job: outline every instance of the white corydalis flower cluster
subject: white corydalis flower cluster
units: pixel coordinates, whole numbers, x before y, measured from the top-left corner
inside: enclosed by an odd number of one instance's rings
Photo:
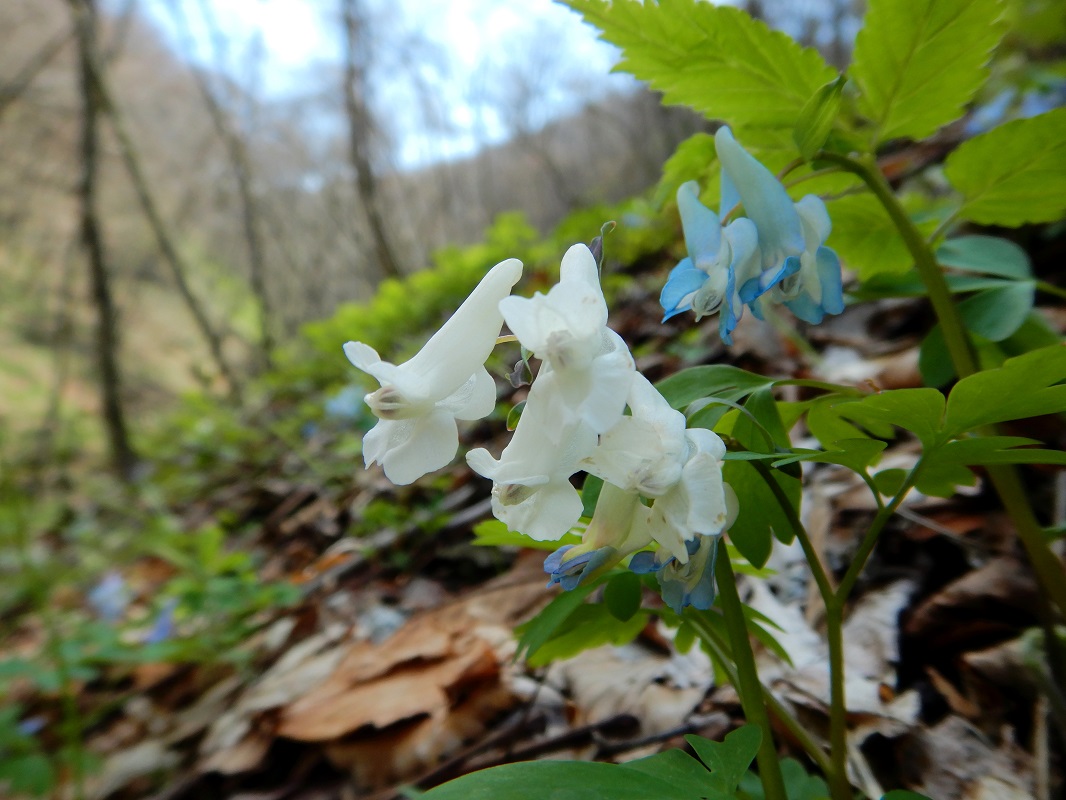
[[[466,301],[415,357],[398,366],[385,362],[368,345],[350,341],[344,349],[352,363],[382,383],[364,399],[380,421],[364,438],[365,465],[380,463],[390,481],[404,485],[451,462],[458,446],[457,421],[485,417],[495,406],[495,386],[484,365],[504,323],[541,364],[512,439],[498,459],[482,448],[471,450],[466,459],[473,470],[493,481],[492,512],[510,528],[542,541],[558,540],[580,520],[583,501],[569,479],[581,469],[606,481],[594,514],[579,546],[561,548],[545,562],[553,581],[570,588],[637,551],[656,544],[659,550],[642,571],[655,569],[662,582],[684,572],[687,584],[670,592],[674,605],[701,604],[708,587],[697,590],[703,568],[694,577],[690,557],[708,552],[702,538],[722,535],[735,515],[735,497],[722,479],[721,466],[725,448],[718,435],[706,430],[686,430],[684,415],[674,409],[636,368],[626,343],[607,326],[608,312],[594,255],[585,245],[574,245],[562,259],[559,282],[548,293],[526,298],[509,295],[521,274],[521,264],[513,259],[494,266]]]

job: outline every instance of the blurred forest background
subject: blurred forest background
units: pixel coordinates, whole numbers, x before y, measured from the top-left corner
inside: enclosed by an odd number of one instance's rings
[[[877,299],[811,330],[752,326],[727,353],[709,325],[660,324],[659,289],[684,248],[672,197],[680,181],[707,178],[707,158],[669,160],[679,144],[713,129],[710,120],[663,103],[634,80],[606,73],[613,53],[572,13],[541,0],[454,4],[472,15],[429,30],[452,5],[419,0],[291,0],[292,8],[315,15],[323,49],[293,69],[257,31],[255,16],[280,0],[0,0],[0,790],[61,797],[227,797],[349,771],[379,790],[428,770],[425,786],[449,777],[433,765],[492,720],[447,713],[439,731],[394,727],[382,752],[333,747],[355,730],[318,731],[322,708],[300,705],[354,640],[377,642],[410,619],[439,634],[423,613],[509,569],[513,555],[469,545],[471,526],[489,515],[488,487],[462,464],[404,488],[362,469],[361,435],[374,422],[361,399],[368,388],[340,351],[345,340],[364,341],[399,363],[459,304],[490,266],[510,256],[525,261],[522,294],[551,285],[567,246],[592,239],[612,219],[603,280],[615,327],[652,381],[692,364],[730,362],[767,375],[814,374],[816,363],[842,382],[919,386],[918,345],[933,321],[921,297]],[[923,213],[941,202],[939,163],[954,143],[1012,117],[1029,116],[1066,103],[1066,18],[1060,0],[1007,0],[1012,29],[997,53],[990,81],[967,116],[922,145],[889,144],[880,167]],[[747,0],[745,9],[845,67],[864,9],[864,0]],[[888,550],[891,575],[922,570],[926,597],[973,567],[971,546],[940,535],[970,522],[1006,536],[993,515],[967,507],[922,506],[940,519],[933,533]],[[1013,600],[1015,619],[990,636],[986,628],[941,653],[940,628],[912,635],[905,681],[921,684],[939,720],[957,698],[927,682],[925,657],[952,677],[957,653],[1019,636],[1028,596],[1012,583],[974,611]],[[852,224],[830,241],[849,270],[904,274],[909,254]],[[1061,281],[1064,238],[1061,222],[1009,231],[1047,281]],[[539,563],[518,558],[524,590],[496,607],[497,646],[547,596]],[[841,491],[812,499],[848,543],[869,511]],[[1026,331],[1043,345],[1061,338],[1062,310],[1041,304]],[[493,443],[506,426],[502,411],[463,433],[463,445]],[[500,34],[473,12],[492,6],[533,21]],[[865,222],[869,209],[844,192],[830,210]],[[454,629],[456,659],[472,651],[468,616]],[[274,730],[283,705],[314,730]],[[900,605],[877,628],[895,647]],[[489,681],[523,668],[504,654]],[[1000,583],[1026,574],[1004,557]],[[983,752],[956,757],[959,764],[993,763]],[[490,365],[499,377],[512,369],[496,354]],[[279,685],[258,679],[277,667]],[[958,629],[953,605],[943,630]],[[832,344],[845,361],[821,357]],[[582,747],[600,734],[590,722]]]
[[[608,75],[583,57],[594,35],[567,11],[560,22],[536,22],[502,48],[484,42],[475,85],[451,87],[462,108],[440,108],[457,53],[473,43],[454,41],[452,53],[417,29],[418,7],[352,0],[313,5],[340,59],[314,58],[300,73],[299,88],[267,92],[264,77],[279,69],[261,40],[231,39],[211,2],[112,3],[8,0],[0,8],[0,303],[0,419],[9,436],[34,429],[59,438],[73,425],[79,446],[99,451],[94,417],[109,420],[113,449],[132,450],[128,418],[154,414],[178,393],[196,388],[232,393],[307,321],[329,316],[340,303],[368,298],[380,280],[423,269],[442,246],[475,243],[498,214],[518,211],[534,229],[544,231],[577,208],[624,199],[654,184],[674,145],[704,125],[694,114],[664,107],[637,83]],[[861,2],[752,4],[751,10],[821,44],[836,64],[844,61]],[[409,147],[414,125],[423,143],[414,165],[400,154]],[[448,142],[465,141],[468,154],[450,155]]]

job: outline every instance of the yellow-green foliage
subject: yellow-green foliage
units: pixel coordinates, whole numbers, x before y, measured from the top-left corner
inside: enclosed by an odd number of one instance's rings
[[[507,258],[518,258],[525,264],[527,277],[546,271],[549,282],[554,282],[558,264],[565,250],[574,243],[592,241],[606,221],[617,221],[617,228],[606,237],[607,262],[628,264],[668,244],[674,232],[644,201],[632,200],[613,206],[598,206],[571,213],[549,236],[541,236],[519,211],[501,214],[487,231],[484,242],[464,248],[447,247],[434,254],[433,266],[400,279],[385,280],[369,302],[343,304],[331,318],[304,325],[302,346],[280,357],[276,385],[294,382],[307,386],[327,387],[354,377],[340,350],[345,341],[356,340],[369,344],[389,360],[398,361],[419,347],[428,331],[435,329],[457,307],[492,266]]]

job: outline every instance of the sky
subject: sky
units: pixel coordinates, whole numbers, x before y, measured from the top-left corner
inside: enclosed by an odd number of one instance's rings
[[[607,74],[617,58],[615,49],[597,40],[595,32],[570,10],[548,0],[367,0],[374,13],[387,15],[387,28],[416,46],[383,48],[376,56],[386,61],[383,73],[399,77],[378,84],[379,96],[391,100],[390,125],[398,142],[397,161],[402,167],[467,154],[480,145],[505,139],[510,126],[485,100],[498,99],[506,90],[506,77],[516,72],[536,81],[536,105],[527,116],[534,127],[577,108],[584,98],[633,84],[624,76]],[[213,68],[219,63],[202,17],[206,5],[226,35],[228,72],[240,82],[249,81],[247,54],[258,47],[263,65],[256,79],[258,92],[271,99],[306,91],[314,66],[340,60],[339,28],[330,19],[339,4],[334,0],[178,0],[192,35],[192,57]],[[175,46],[184,49],[171,7],[172,0],[146,0],[142,6]],[[427,120],[435,120],[437,130],[427,134]],[[415,92],[412,74],[421,82],[422,92]]]

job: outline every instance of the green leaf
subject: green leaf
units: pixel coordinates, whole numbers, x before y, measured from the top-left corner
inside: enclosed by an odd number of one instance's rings
[[[574,656],[588,649],[608,644],[619,646],[634,640],[646,626],[648,614],[636,614],[624,621],[619,620],[604,604],[583,604],[574,610],[539,648],[530,652],[527,658],[529,664],[534,667],[543,666],[553,661]]]
[[[827,800],[829,793],[826,783],[819,777],[808,774],[802,764],[796,760],[791,758],[781,760],[781,770],[786,788],[788,800]],[[742,795],[750,800],[764,800],[765,796],[763,788],[758,776],[753,773],[749,772],[744,777],[740,785]]]
[[[879,471],[872,476],[874,485],[876,486],[878,493],[886,497],[893,497],[899,492],[903,485],[909,471],[899,468],[890,468]]]
[[[803,158],[809,161],[823,147],[839,114],[841,105],[841,94],[846,81],[845,76],[838,76],[836,79],[824,85],[810,98],[801,111],[797,124],[793,132],[793,139]]]
[[[1061,344],[1044,348],[1007,360],[1002,367],[978,373],[960,380],[948,397],[945,424],[946,432],[953,437],[989,424],[1047,414],[1063,412],[1066,407],[1066,385],[1055,385],[1066,379],[1066,345]]]
[[[583,506],[582,511],[582,516],[588,518],[593,516],[603,485],[603,480],[595,475],[587,474],[581,490],[581,497]]]
[[[745,559],[755,566],[760,568],[765,565],[771,552],[773,535],[785,543],[792,541],[793,531],[775,496],[760,474],[750,463],[730,460],[723,465],[723,473],[725,480],[742,500],[739,506],[738,517],[729,532],[730,540]],[[801,483],[794,478],[774,469],[773,476],[795,508],[799,507]]]
[[[806,459],[814,462],[835,464],[846,467],[857,473],[863,473],[873,464],[879,460],[881,452],[887,447],[887,443],[877,439],[865,438],[840,439],[834,442],[832,450],[822,453],[813,455]]]
[[[874,196],[867,194],[856,194],[829,201],[827,207],[834,226],[826,244],[836,251],[846,266],[856,272],[863,281],[875,275],[903,273],[910,269],[914,262],[906,246],[884,208]],[[935,228],[935,223],[927,220],[916,224],[922,232],[928,234]],[[904,203],[912,213],[915,200],[904,198]]]
[[[757,725],[748,724],[728,734],[721,743],[694,735],[686,735],[685,739],[710,771],[707,781],[710,787],[731,795],[736,789],[758,751],[762,737],[761,731]]]
[[[964,198],[958,215],[974,222],[1014,227],[1031,222],[1053,222],[1066,215],[1066,108],[1060,108],[1031,118],[1011,121],[964,143],[947,157],[944,168],[945,176]]]
[[[878,275],[849,291],[849,295],[858,300],[866,301],[886,298],[909,297],[925,297],[928,290],[914,271],[909,271],[903,275],[885,274]],[[1001,287],[1007,283],[1004,279],[969,275],[945,274],[949,289],[954,293],[978,291],[984,289]]]
[[[559,761],[534,761],[499,766],[473,773],[448,782],[421,795],[426,800],[602,800],[609,797],[613,800],[647,800],[652,797],[667,800],[697,800],[698,796],[685,791],[685,785],[674,789],[655,774],[644,774],[640,769],[595,762]]]
[[[634,770],[656,778],[663,787],[668,787],[667,792],[679,797],[702,798],[706,800],[734,800],[735,796],[732,792],[721,792],[709,785],[708,772],[697,760],[681,750],[671,749],[649,757],[625,763],[624,768]]]
[[[972,465],[1011,463],[1059,464],[1066,463],[1066,452],[1029,447],[1039,441],[1023,437],[996,436],[981,436],[955,440],[938,449],[930,455],[930,460],[936,463]]]
[[[707,176],[713,173],[717,175],[717,170],[711,170],[717,163],[717,157],[713,135],[701,132],[693,135],[679,144],[674,152],[663,166],[663,174],[656,188],[653,202],[660,208],[675,198],[678,188],[687,181],[694,180],[698,181],[703,189],[707,189]]]
[[[632,572],[626,571],[613,576],[606,584],[603,597],[605,606],[616,619],[624,622],[629,620],[640,610],[642,601],[642,585],[639,577]]]
[[[1007,28],[1001,19],[1003,10],[1001,0],[869,0],[864,24],[857,37],[849,74],[860,89],[859,108],[873,123],[874,144],[896,138],[923,139],[959,117],[988,77],[987,62]]]
[[[928,796],[907,790],[893,790],[882,796],[881,800],[932,800]]]
[[[47,757],[39,752],[20,755],[7,755],[0,763],[0,786],[6,786],[15,793],[39,796],[47,795],[55,783],[55,770]]]
[[[656,387],[674,409],[682,409],[696,400],[708,397],[717,397],[733,401],[738,400],[759,389],[774,384],[773,380],[729,365],[709,365],[689,368],[681,371],[657,383]]]
[[[787,35],[774,31],[738,9],[695,0],[664,0],[660,3],[644,3],[633,0],[566,0],[566,4],[583,15],[586,21],[603,31],[600,37],[622,48],[623,59],[617,68],[629,72],[664,94],[665,103],[687,105],[713,119],[723,120],[738,128],[778,129],[789,135],[810,97],[836,76],[815,49],[802,47]]]
[[[575,545],[580,543],[580,537],[572,533],[566,533],[560,540],[544,541],[539,541],[519,532],[509,531],[505,523],[494,519],[490,519],[477,524],[473,530],[475,537],[472,543],[477,546],[489,546],[493,547],[510,546],[547,550],[556,550],[561,546],[567,544]]]
[[[1010,240],[999,237],[980,235],[973,235],[948,239],[937,251],[937,261],[943,265],[977,273],[1024,280],[1032,277],[1030,260],[1025,250]]]
[[[529,656],[533,655],[544,645],[575,610],[582,605],[587,597],[603,580],[599,579],[581,585],[570,591],[563,592],[556,597],[532,619],[515,630],[520,634],[516,658],[524,652]]]
[[[892,425],[904,428],[914,433],[927,449],[935,446],[941,431],[945,405],[944,395],[939,391],[931,388],[899,389],[881,392],[867,397],[860,401],[843,404],[838,408],[839,414],[864,425]]]

